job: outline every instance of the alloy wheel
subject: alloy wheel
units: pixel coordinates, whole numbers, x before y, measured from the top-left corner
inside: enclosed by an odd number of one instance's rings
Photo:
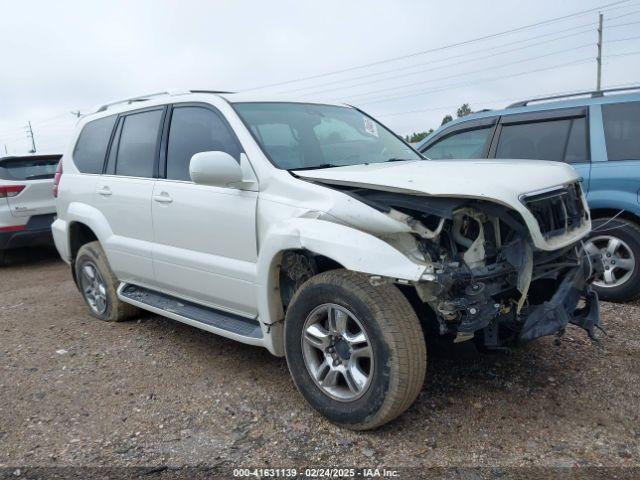
[[[314,309],[308,316],[303,327],[302,346],[303,357],[306,368],[316,384],[325,394],[338,401],[353,401],[361,397],[367,390],[373,377],[374,363],[372,346],[363,324],[347,308],[334,304],[322,304]]]
[[[82,265],[80,282],[83,294],[91,309],[97,314],[101,315],[107,310],[107,291],[105,283],[99,271],[93,262],[89,261],[85,261]]]
[[[611,235],[601,235],[590,238],[586,243],[585,248],[590,255],[601,254],[603,265],[603,272],[597,275],[593,285],[604,288],[610,288],[617,287],[625,283],[632,275],[636,267],[635,257],[631,249],[628,244],[619,238]]]

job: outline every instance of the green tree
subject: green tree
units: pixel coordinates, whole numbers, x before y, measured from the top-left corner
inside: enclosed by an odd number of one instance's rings
[[[406,141],[410,143],[416,143],[421,141],[434,131],[432,130],[434,129],[430,129],[427,131],[417,133],[415,132],[411,135],[407,135],[405,138]]]
[[[449,122],[453,120],[453,118],[452,116],[448,114],[442,120],[441,125],[444,125]]]
[[[460,118],[470,114],[473,113],[468,103],[464,103],[459,109],[458,107],[456,114],[458,118]]]

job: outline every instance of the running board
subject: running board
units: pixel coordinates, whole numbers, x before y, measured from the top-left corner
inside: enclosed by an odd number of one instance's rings
[[[181,322],[231,338],[252,344],[261,345],[263,336],[260,324],[258,320],[243,317],[185,300],[137,285],[122,283],[118,289],[118,297],[125,302]]]

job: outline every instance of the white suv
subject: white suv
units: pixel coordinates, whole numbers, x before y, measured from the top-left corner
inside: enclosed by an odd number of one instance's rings
[[[569,165],[539,161],[428,161],[376,120],[355,108],[334,104],[285,101],[216,92],[192,91],[150,95],[108,105],[82,118],[68,152],[63,157],[53,234],[60,255],[71,265],[74,278],[93,316],[106,321],[123,320],[140,308],[285,356],[295,384],[309,403],[333,422],[355,429],[374,428],[396,417],[411,405],[421,389],[426,369],[425,333],[447,336],[456,342],[471,340],[492,349],[546,335],[561,334],[569,322],[585,328],[591,334],[599,322],[598,301],[588,284],[598,260],[586,257],[580,241],[591,231],[589,215],[576,173]]]
[[[51,231],[51,225],[54,219],[55,209],[54,197],[52,191],[56,169],[62,154],[39,154],[38,155],[8,156],[0,158],[0,264],[2,264],[8,250],[20,247],[27,247],[52,244]]]

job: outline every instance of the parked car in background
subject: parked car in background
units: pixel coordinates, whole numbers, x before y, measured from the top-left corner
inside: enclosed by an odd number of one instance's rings
[[[640,295],[640,93],[628,93],[640,88],[634,87],[544,98],[519,102],[501,110],[479,112],[450,122],[438,129],[418,146],[418,150],[430,159],[542,159],[568,163],[579,172],[591,211],[594,229],[586,246],[589,252],[602,254],[604,268],[594,285],[601,298],[613,301],[626,301]]]
[[[52,190],[54,178],[61,154],[36,154],[21,156],[8,156],[0,158],[0,264],[4,259],[7,251],[14,248],[52,244],[51,225],[54,219],[55,213],[54,197]]]
[[[575,170],[553,162],[453,164],[428,161],[373,118],[350,106],[201,91],[182,91],[137,98],[109,104],[81,119],[63,161],[57,189],[57,218],[52,227],[57,248],[70,269],[92,316],[105,321],[125,320],[140,308],[249,344],[261,346],[286,359],[295,384],[308,402],[330,420],[353,429],[372,429],[394,418],[410,406],[422,388],[427,362],[423,325],[431,325],[435,334],[460,342],[475,339],[489,349],[563,332],[569,322],[585,329],[591,335],[600,322],[597,298],[589,287],[594,265],[580,244],[591,228],[588,210]],[[549,211],[565,221],[559,228],[540,214]]]

